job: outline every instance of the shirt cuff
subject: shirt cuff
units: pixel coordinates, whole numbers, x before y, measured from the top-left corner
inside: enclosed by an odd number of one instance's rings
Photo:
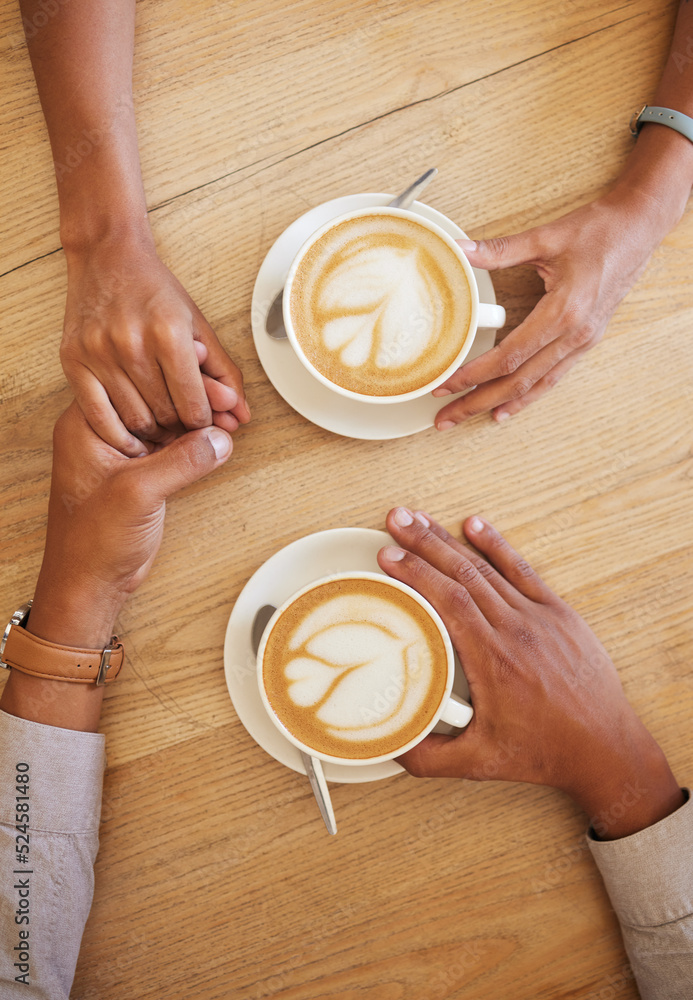
[[[693,800],[688,789],[683,789],[688,800],[676,811],[650,827],[624,838],[611,841],[596,841],[588,833],[588,844],[603,879],[612,904],[621,923],[634,927],[652,927],[676,921],[693,913],[693,866],[689,863],[693,853]]]
[[[59,833],[83,833],[98,830],[101,807],[103,775],[105,768],[105,737],[101,734],[64,729],[21,719],[0,710],[0,822],[14,826],[17,789],[15,779],[20,773],[28,776],[28,799],[31,830]],[[29,766],[18,771],[17,764]]]

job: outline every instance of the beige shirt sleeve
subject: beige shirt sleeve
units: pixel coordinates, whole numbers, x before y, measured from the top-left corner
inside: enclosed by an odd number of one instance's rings
[[[642,1000],[691,1000],[693,996],[693,801],[687,791],[688,801],[673,814],[651,827],[623,839],[612,841],[598,841],[588,835],[589,846],[602,876],[613,907],[620,922],[624,941]]]
[[[69,996],[83,932],[92,901],[94,880],[93,867],[98,848],[98,836],[105,757],[105,738],[99,734],[71,731],[21,720],[0,711],[0,997],[4,1000],[62,1000]]]

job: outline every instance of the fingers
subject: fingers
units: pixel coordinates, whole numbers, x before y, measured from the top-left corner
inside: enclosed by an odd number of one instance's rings
[[[235,389],[220,382],[203,373],[202,377],[203,385],[210,405],[213,411],[231,411],[238,405],[238,395]]]
[[[525,232],[509,236],[477,241],[463,240],[456,241],[462,250],[472,266],[489,270],[501,269],[533,262],[537,251],[536,238],[536,229],[532,229]]]
[[[83,369],[79,377],[70,379],[75,397],[83,413],[96,434],[104,441],[116,450],[129,457],[136,457],[146,455],[147,451],[142,442],[129,431],[120,418],[101,382],[89,370]]]
[[[230,409],[241,424],[246,424],[250,419],[250,410],[245,397],[241,372],[229,357],[211,328],[200,314],[197,326],[196,334],[207,351],[206,359],[201,363],[201,371],[237,393],[237,403]]]
[[[93,374],[100,380],[123,423],[133,435],[144,440],[155,442],[162,441],[174,428],[159,425],[154,415],[139,391],[125,372],[120,370],[102,371],[95,367]],[[175,427],[182,430],[182,425],[176,421]]]
[[[411,774],[417,777],[465,777],[475,772],[473,735],[468,729],[455,738],[438,734],[431,734],[409,751],[395,759]]]
[[[442,385],[432,392],[437,397],[467,389],[495,379],[513,375],[542,348],[554,341],[566,330],[565,309],[557,295],[546,293],[525,320],[492,349],[463,365]],[[573,346],[566,346],[564,354],[572,350]]]
[[[459,391],[467,385],[478,386],[462,398],[455,400],[442,409],[436,416],[436,427],[444,430],[474,415],[497,408],[500,414],[507,409],[502,405],[526,396],[539,381],[571,354],[578,356],[596,343],[603,330],[579,317],[564,295],[549,292],[540,301],[524,322],[498,345],[456,372],[446,384]],[[568,368],[561,369],[556,379]],[[434,391],[434,395],[441,394],[439,389]],[[550,377],[544,388],[551,384]],[[450,390],[442,389],[444,395]]]
[[[527,393],[496,408],[493,413],[494,419],[501,421],[518,412],[537,399],[556,384],[564,374],[568,372],[585,352],[585,350],[577,350],[569,354],[560,361],[549,371],[537,381]]]
[[[378,554],[378,563],[387,574],[410,586],[428,600],[441,617],[461,658],[470,643],[476,643],[485,637],[490,638],[492,630],[467,589],[436,569],[418,555],[395,546],[385,546]]]
[[[232,453],[232,437],[216,426],[187,433],[133,465],[131,474],[138,478],[140,491],[146,491],[156,506],[179,490],[195,482],[225,462]]]
[[[521,607],[524,598],[504,577],[499,574],[489,562],[451,535],[426,512],[425,517],[429,523],[429,530],[433,533],[450,547],[470,561],[484,578],[503,599],[510,605],[514,607]],[[418,512],[415,516],[419,518],[422,514]]]
[[[536,602],[547,603],[556,596],[526,561],[514,550],[500,533],[487,521],[476,515],[465,520],[463,527],[464,533],[471,543],[481,552],[506,580],[527,598]]]
[[[386,521],[388,530],[397,543],[419,557],[450,580],[462,585],[487,620],[496,627],[506,615],[507,605],[468,556],[462,545],[456,548],[448,544],[436,533],[430,530],[430,522],[427,516],[420,513],[414,516],[407,508],[399,507],[389,512]]]
[[[165,382],[166,393],[170,398],[176,416],[187,430],[208,426],[212,419],[212,409],[206,392],[195,349],[189,331],[183,331],[173,342],[173,347],[157,357]],[[157,411],[150,399],[145,396],[156,415]]]

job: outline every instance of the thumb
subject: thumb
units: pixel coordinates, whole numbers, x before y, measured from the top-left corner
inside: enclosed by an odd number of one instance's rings
[[[466,240],[456,240],[472,266],[492,270],[501,269],[518,265],[530,263],[536,260],[536,250],[534,238],[535,230],[529,230],[525,232],[508,236],[476,241]]]
[[[224,463],[231,454],[233,444],[230,435],[216,426],[212,426],[186,433],[162,448],[146,457],[136,460],[138,471],[144,487],[156,501],[161,502],[184,487],[190,485]]]
[[[395,758],[409,773],[417,777],[467,777],[473,770],[473,740],[469,741],[469,731],[465,730],[457,736],[447,736],[440,734],[430,734],[412,749]]]

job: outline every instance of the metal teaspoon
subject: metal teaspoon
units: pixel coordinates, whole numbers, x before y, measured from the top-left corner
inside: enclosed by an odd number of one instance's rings
[[[275,340],[288,339],[283,319],[283,287],[277,294],[268,311],[266,319],[266,333]],[[437,168],[432,168],[427,171],[403,192],[386,206],[404,209],[408,208],[438,172]]]
[[[327,784],[320,759],[311,756],[300,750],[302,760],[314,795],[329,834],[335,835],[337,831],[335,816]],[[257,612],[254,619],[251,632],[251,640],[253,651],[256,656],[262,636],[269,621],[276,610],[273,605],[264,605]]]

